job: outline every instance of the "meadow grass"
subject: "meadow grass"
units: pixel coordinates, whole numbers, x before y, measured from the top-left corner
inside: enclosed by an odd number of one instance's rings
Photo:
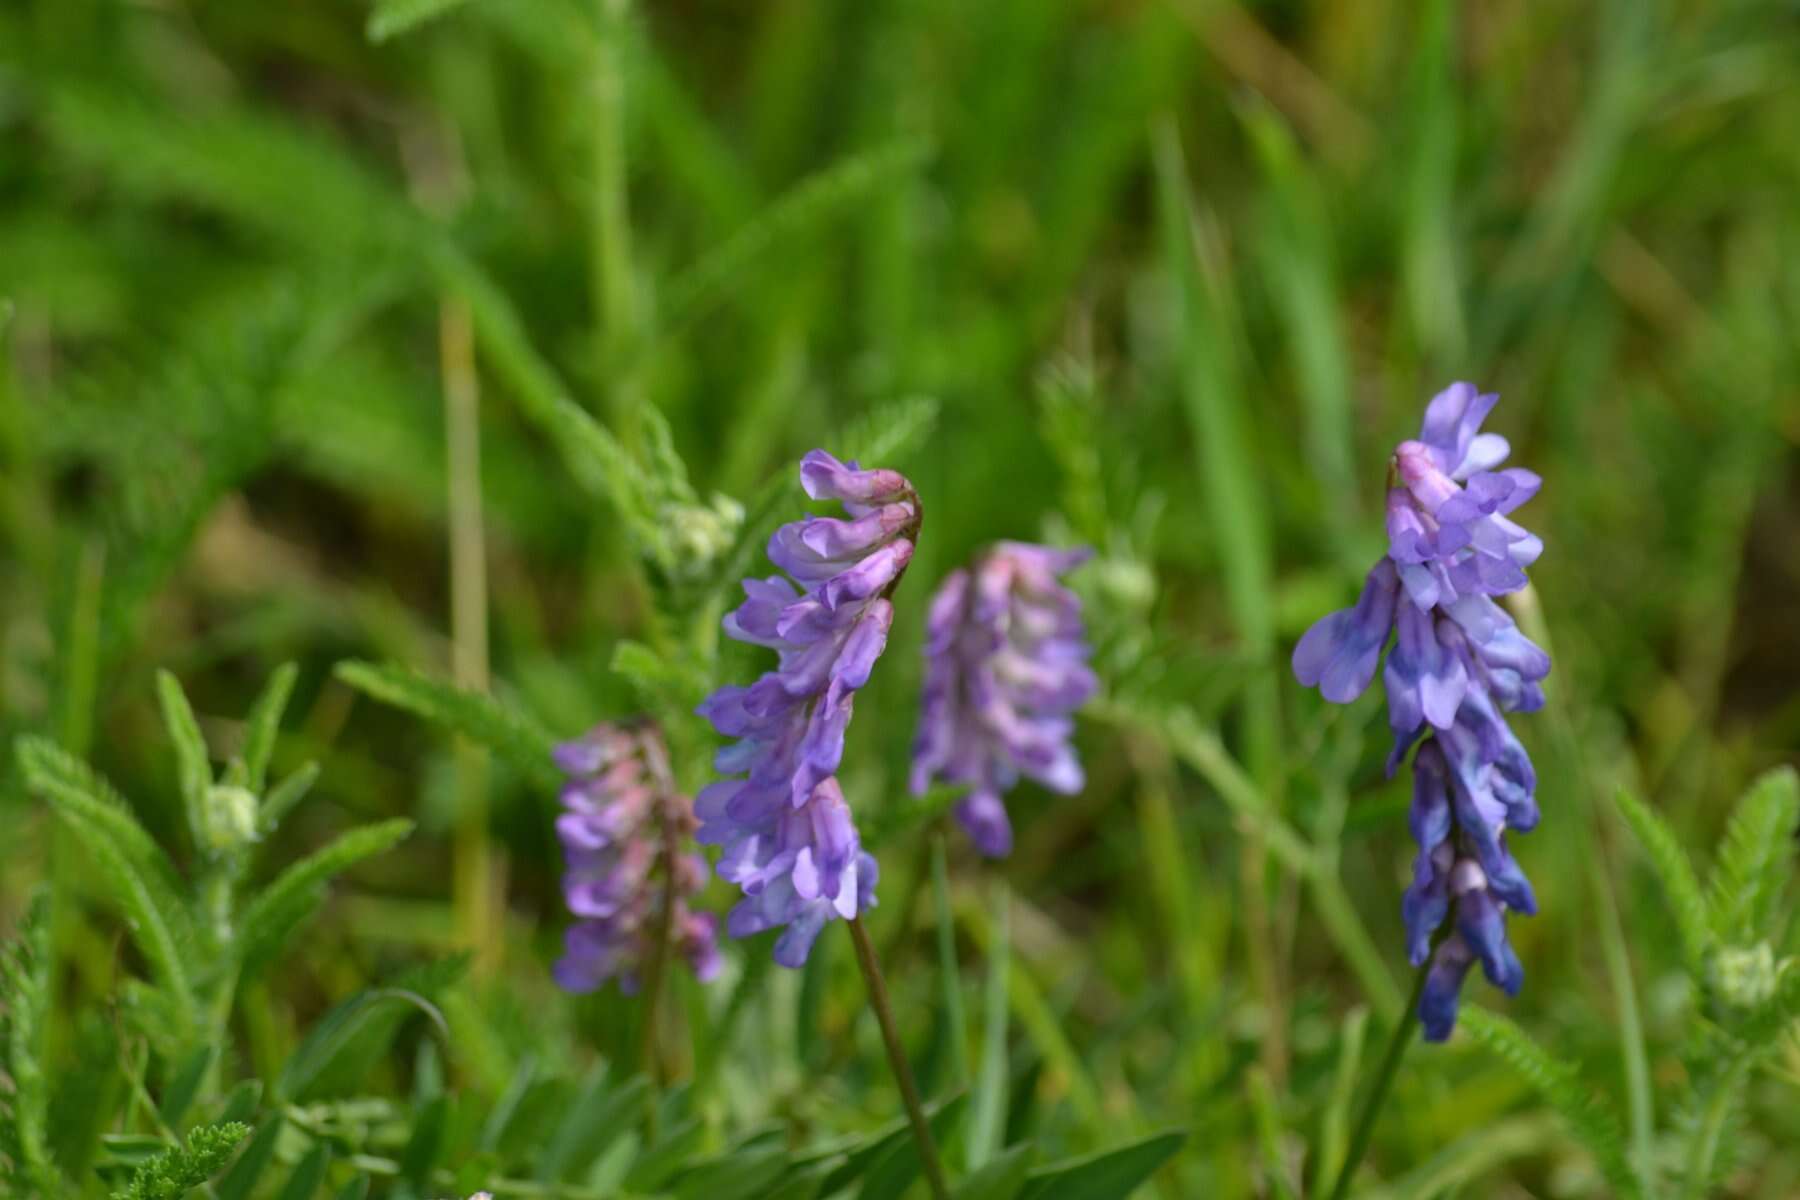
[[[0,1177],[18,1195],[216,1195],[887,1197],[926,1194],[850,943],[833,927],[800,973],[770,966],[768,937],[728,945],[720,981],[670,971],[659,1018],[614,991],[572,999],[549,980],[564,924],[549,745],[606,718],[659,717],[685,788],[706,783],[714,737],[693,704],[765,664],[717,630],[774,525],[802,511],[792,463],[811,446],[907,471],[926,514],[888,652],[860,701],[841,780],[884,873],[868,931],[958,1196],[1211,1196],[1326,1197],[1355,1153],[1364,1099],[1412,988],[1398,905],[1413,853],[1378,702],[1328,706],[1288,673],[1291,646],[1380,553],[1387,456],[1441,385],[1467,378],[1504,397],[1490,424],[1546,482],[1528,515],[1547,548],[1514,615],[1555,657],[1546,712],[1517,725],[1539,768],[1543,826],[1517,845],[1543,909],[1510,925],[1528,980],[1516,1001],[1472,980],[1454,1040],[1405,1048],[1349,1194],[1374,1197],[1800,1194],[1800,923],[1792,920],[1800,610],[1800,21],[1775,0],[1315,4],[1097,0],[387,1],[264,6],[15,0],[0,9],[0,735],[0,929],[11,938],[0,1008]],[[928,589],[997,538],[1085,542],[1099,553],[1079,577],[1104,689],[1079,722],[1083,793],[1014,792],[1015,853],[985,862],[946,817],[950,793],[906,794]]]

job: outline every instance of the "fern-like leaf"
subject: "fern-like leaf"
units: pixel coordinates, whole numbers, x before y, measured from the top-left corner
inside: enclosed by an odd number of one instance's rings
[[[850,157],[800,182],[727,240],[669,283],[661,315],[662,334],[666,337],[702,315],[777,246],[803,237],[823,223],[918,170],[930,158],[931,146],[915,140],[898,142]]]
[[[50,1003],[50,977],[49,902],[47,890],[37,893],[20,924],[15,942],[0,947],[0,1070],[10,1081],[10,1092],[0,1088],[0,1182],[11,1183],[20,1194],[54,1195],[62,1188],[48,1148],[49,1090],[42,1062],[44,1030]]]
[[[1800,776],[1790,767],[1781,767],[1762,775],[1740,800],[1733,813],[1709,881],[1708,895],[1713,933],[1722,941],[1747,944],[1763,937],[1776,899],[1793,869],[1793,839],[1800,816]]]
[[[294,929],[323,902],[325,885],[334,877],[359,862],[391,848],[410,834],[414,823],[405,819],[397,819],[349,831],[328,845],[289,867],[252,901],[243,914],[239,944],[243,973],[251,977],[272,962]]]
[[[176,754],[180,790],[191,836],[198,847],[207,845],[205,822],[206,793],[213,781],[208,749],[192,707],[179,681],[169,672],[164,670],[157,673],[158,696],[166,729]]]
[[[285,663],[275,670],[247,716],[241,756],[246,772],[246,786],[253,794],[262,795],[282,716],[292,693],[299,672],[294,663]]]
[[[1687,969],[1696,980],[1704,973],[1707,950],[1711,940],[1709,908],[1693,866],[1676,836],[1661,816],[1628,790],[1621,787],[1614,796],[1621,814],[1647,855],[1662,887],[1665,899],[1675,919]]]
[[[47,800],[93,856],[129,920],[138,945],[183,1014],[191,1016],[194,1010],[193,989],[187,966],[189,949],[197,943],[192,915],[181,898],[179,879],[168,859],[111,786],[85,765],[44,739],[28,735],[17,742],[17,755],[29,786]]]
[[[349,660],[339,663],[334,671],[340,679],[378,700],[406,710],[488,746],[518,769],[534,786],[552,791],[562,782],[550,756],[556,739],[535,720],[504,705],[486,694],[465,690],[402,666]]]
[[[137,1168],[126,1187],[113,1193],[113,1200],[182,1200],[190,1190],[208,1182],[230,1160],[238,1145],[249,1132],[248,1126],[235,1122],[198,1127],[188,1135],[186,1146],[172,1148],[150,1159]]]
[[[1483,1009],[1466,1007],[1459,1018],[1459,1026],[1494,1054],[1508,1063],[1565,1122],[1574,1136],[1592,1154],[1615,1195],[1634,1200],[1642,1200],[1645,1188],[1626,1157],[1623,1131],[1616,1111],[1581,1082],[1573,1066],[1557,1060],[1512,1021]]]

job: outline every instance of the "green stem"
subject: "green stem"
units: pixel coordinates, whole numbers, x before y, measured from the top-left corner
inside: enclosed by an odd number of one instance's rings
[[[1377,1122],[1406,1050],[1411,1043],[1418,1024],[1418,1009],[1429,967],[1425,966],[1417,970],[1411,995],[1387,1047],[1370,1093],[1364,1105],[1349,1149],[1328,1200],[1345,1200],[1354,1175],[1366,1155]]]
[[[614,364],[628,361],[636,353],[639,327],[634,280],[632,238],[628,196],[625,126],[626,89],[623,44],[628,28],[630,0],[598,0],[602,29],[596,43],[593,82],[593,169],[594,179],[591,274],[600,355],[599,378],[612,381],[608,414],[626,446],[635,446],[637,425],[635,387],[631,371],[614,371]]]
[[[666,1080],[659,1051],[658,1017],[671,949],[677,893],[678,836],[671,807],[675,802],[675,784],[660,736],[653,728],[640,733],[639,740],[655,788],[660,828],[662,869],[664,874],[660,910],[646,973],[642,1022],[642,1058],[646,1074],[660,1084]],[[653,1103],[651,1112],[654,1123],[656,1107]]]
[[[485,537],[480,480],[479,387],[475,362],[473,320],[464,301],[446,298],[440,308],[440,364],[444,394],[449,520],[450,607],[453,675],[459,687],[485,693],[489,682]],[[487,763],[485,749],[459,738],[455,755],[458,813],[453,850],[453,902],[459,938],[474,950],[477,973],[487,977],[497,969],[502,951],[495,862],[488,834]]]
[[[1743,1076],[1751,1062],[1751,1055],[1746,1052],[1740,1054],[1725,1067],[1694,1136],[1682,1195],[1684,1200],[1698,1200],[1706,1195],[1726,1122]]]
[[[910,1066],[899,1039],[884,981],[868,934],[859,917],[852,917],[848,922],[859,966],[863,974],[882,1035],[888,1058],[904,1103],[927,1179],[935,1200],[949,1200],[950,1194],[932,1134],[924,1112]]]

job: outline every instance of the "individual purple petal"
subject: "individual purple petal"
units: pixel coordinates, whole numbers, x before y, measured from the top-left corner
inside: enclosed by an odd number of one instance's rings
[[[1447,1040],[1454,1027],[1459,1004],[1462,984],[1476,958],[1459,934],[1453,934],[1441,943],[1431,958],[1420,1000],[1419,1010],[1425,1041],[1437,1043]]]
[[[858,505],[873,505],[896,501],[912,496],[912,486],[900,472],[884,469],[860,470],[854,462],[845,464],[821,448],[806,453],[801,462],[800,475],[803,490],[814,500],[830,499]]]
[[[1384,558],[1369,572],[1362,592],[1354,608],[1333,613],[1320,620],[1303,636],[1292,654],[1292,668],[1299,681],[1308,686],[1318,686],[1327,700],[1345,704],[1361,695],[1373,678],[1393,624],[1399,578],[1391,562]]]

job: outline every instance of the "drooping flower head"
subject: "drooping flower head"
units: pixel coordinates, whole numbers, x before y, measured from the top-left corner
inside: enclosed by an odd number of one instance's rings
[[[1508,517],[1540,488],[1539,476],[1519,468],[1496,470],[1511,451],[1504,437],[1479,430],[1498,398],[1457,382],[1430,401],[1419,439],[1402,442],[1395,452],[1387,505],[1388,552],[1370,571],[1355,607],[1327,615],[1310,629],[1293,651],[1294,674],[1333,702],[1347,703],[1364,692],[1381,666],[1394,742],[1390,774],[1417,743],[1410,826],[1419,850],[1402,906],[1413,965],[1429,964],[1420,1010],[1427,1040],[1444,1040],[1453,1028],[1462,980],[1477,961],[1490,981],[1512,995],[1522,985],[1523,969],[1506,938],[1506,913],[1535,913],[1534,892],[1506,845],[1508,832],[1526,833],[1538,823],[1534,768],[1504,715],[1541,709],[1550,660],[1491,598],[1522,589],[1543,543]]]
[[[567,779],[560,796],[564,811],[555,824],[565,855],[564,899],[577,920],[565,934],[565,952],[553,970],[559,985],[575,993],[593,992],[615,977],[626,994],[636,993],[642,973],[656,953],[679,954],[703,983],[716,975],[720,965],[713,915],[691,911],[686,900],[704,887],[707,866],[699,854],[681,851],[696,827],[690,800],[675,789],[661,732],[650,721],[599,725],[580,738],[557,746],[553,758]],[[658,951],[657,941],[667,937],[667,950]]]
[[[932,601],[925,649],[927,668],[911,776],[911,791],[923,795],[934,779],[971,786],[955,813],[983,855],[1004,856],[1012,849],[1012,830],[1002,797],[1023,775],[1062,795],[1079,792],[1085,777],[1071,742],[1072,713],[1096,691],[1078,598],[1059,578],[1086,560],[1089,552],[1008,541],[997,544],[943,581]]]
[[[906,478],[892,470],[865,470],[815,449],[801,460],[801,484],[810,498],[841,501],[847,518],[810,516],[779,528],[769,541],[768,556],[785,574],[744,580],[745,601],[723,620],[728,637],[776,650],[778,665],[749,686],[722,686],[697,709],[722,734],[739,740],[718,752],[714,767],[729,778],[703,788],[696,801],[700,842],[726,847],[716,870],[746,895],[728,916],[727,929],[736,938],[785,925],[774,952],[777,963],[802,966],[821,928],[834,917],[852,918],[874,904],[877,863],[864,850],[836,777],[855,693],[866,684],[888,637],[894,611],[888,597],[910,561],[922,517],[918,496]]]

